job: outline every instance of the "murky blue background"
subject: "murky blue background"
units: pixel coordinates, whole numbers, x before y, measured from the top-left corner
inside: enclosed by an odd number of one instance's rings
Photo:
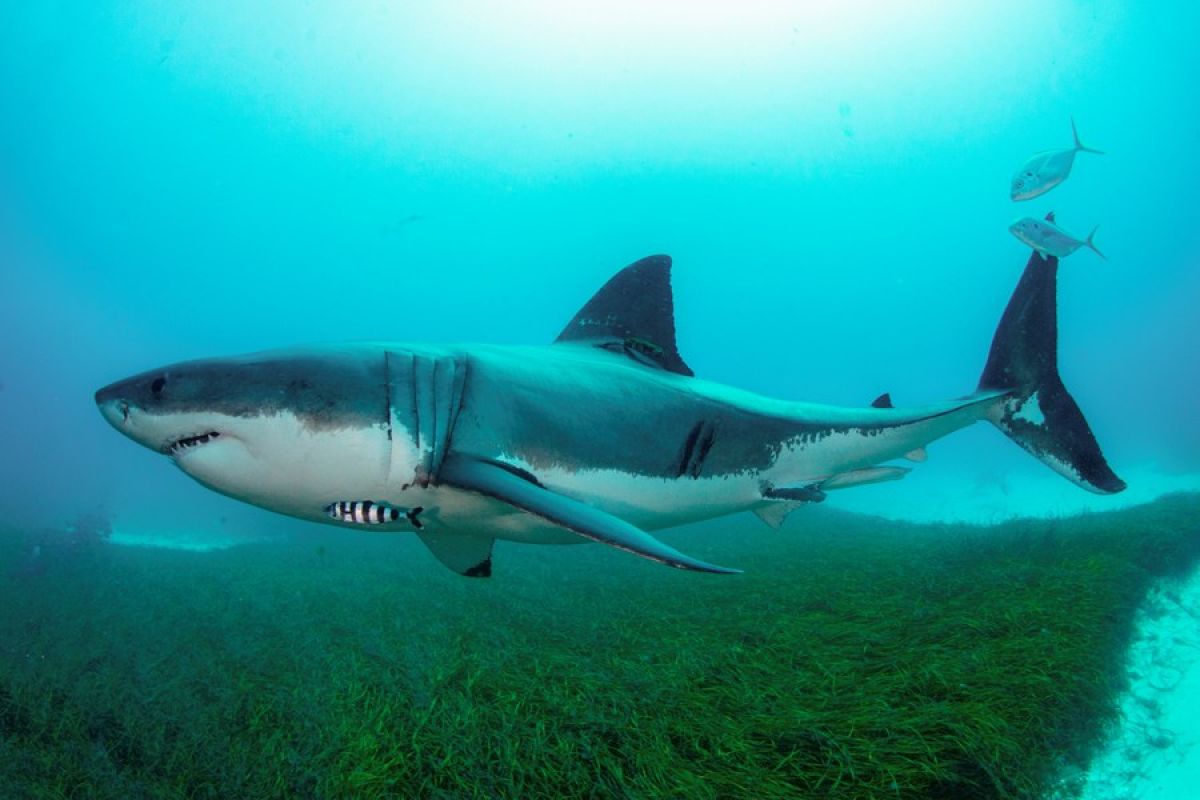
[[[776,396],[859,406],[886,389],[900,405],[960,395],[973,389],[997,319],[1029,253],[1005,229],[1018,216],[1055,210],[1063,227],[1082,236],[1095,224],[1107,262],[1084,250],[1064,261],[1060,282],[1061,371],[1119,474],[1154,461],[1161,471],[1200,470],[1200,423],[1196,422],[1200,225],[1195,224],[1200,156],[1199,8],[1185,3],[1043,2],[714,4],[437,3],[424,10],[381,3],[25,4],[0,10],[0,481],[5,515],[21,520],[59,519],[103,503],[122,521],[210,529],[222,518],[239,531],[286,523],[205,491],[155,455],[119,438],[96,414],[90,394],[104,383],[171,361],[325,340],[548,341],[614,270],[650,252],[674,255],[680,349],[699,375]],[[931,462],[887,492],[928,494],[943,477],[1045,471],[985,425],[931,448]],[[1069,146],[1072,114],[1084,141],[1109,155],[1079,155],[1071,180],[1043,198],[1015,205],[1007,198],[1010,175],[1032,151]]]

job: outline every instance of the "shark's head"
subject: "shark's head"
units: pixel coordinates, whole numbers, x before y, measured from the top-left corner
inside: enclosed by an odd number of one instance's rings
[[[325,504],[369,495],[392,460],[384,354],[348,348],[316,351],[283,351],[231,358],[185,362],[146,372],[104,387],[94,395],[101,413],[117,430],[144,446],[172,459],[185,473],[217,491],[293,516],[318,519]]]

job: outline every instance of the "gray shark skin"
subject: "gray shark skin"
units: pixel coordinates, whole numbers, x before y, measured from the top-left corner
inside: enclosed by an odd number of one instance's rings
[[[824,499],[826,491],[902,477],[908,469],[884,463],[902,457],[922,461],[926,444],[980,420],[989,420],[1039,459],[1086,489],[1107,493],[1123,490],[1056,371],[1056,261],[1034,253],[1002,319],[979,388],[967,398],[898,410],[882,397],[871,407],[847,408],[774,400],[695,378],[676,349],[668,256],[650,256],[622,270],[573,318],[553,345],[537,346],[362,344],[315,347],[178,363],[115,383],[95,393],[101,413],[119,432],[171,458],[186,474],[219,493],[293,517],[360,530],[417,533],[443,563],[465,576],[488,577],[494,539],[554,545],[598,541],[674,567],[718,573],[734,571],[686,556],[646,532],[748,510],[775,527],[797,506]],[[382,520],[379,508],[397,509]]]

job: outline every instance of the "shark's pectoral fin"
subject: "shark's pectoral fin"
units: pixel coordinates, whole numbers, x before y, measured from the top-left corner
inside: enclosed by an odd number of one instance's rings
[[[589,539],[680,569],[725,574],[741,572],[694,559],[669,547],[635,526],[599,509],[549,490],[540,485],[532,475],[521,473],[499,463],[460,456],[448,456],[442,464],[439,480],[443,484],[489,496]]]
[[[485,578],[491,576],[492,568],[491,558],[494,539],[480,536],[417,532],[420,538],[439,561],[450,569],[464,576]]]

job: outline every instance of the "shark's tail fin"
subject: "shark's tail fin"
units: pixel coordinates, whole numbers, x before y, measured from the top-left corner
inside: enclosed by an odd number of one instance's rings
[[[1117,493],[1127,486],[1109,467],[1082,413],[1060,379],[1057,363],[1057,331],[1056,282],[1058,258],[1045,257],[1034,251],[998,325],[979,385],[981,391],[1001,391],[1005,393],[989,413],[989,419],[1015,442],[1043,462],[1078,485],[1098,493]]]
[[[1078,151],[1096,154],[1105,154],[1105,152],[1097,149],[1088,147],[1083,144],[1079,137],[1073,116],[1071,119],[1072,130],[1075,150]]]

